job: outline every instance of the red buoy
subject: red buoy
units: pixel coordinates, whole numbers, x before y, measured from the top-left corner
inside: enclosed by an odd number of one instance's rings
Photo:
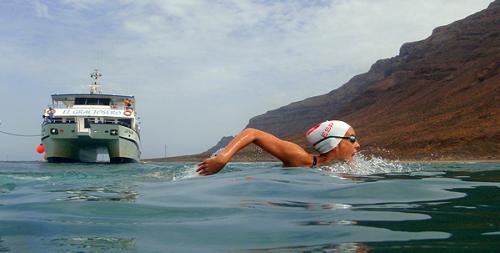
[[[41,145],[40,143],[36,149],[36,151],[40,154],[44,153],[45,150],[43,145],[41,142]]]

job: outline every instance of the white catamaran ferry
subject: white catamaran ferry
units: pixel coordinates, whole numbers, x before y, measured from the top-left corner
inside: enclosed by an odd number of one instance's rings
[[[44,110],[41,138],[48,162],[97,162],[98,154],[108,154],[110,163],[117,163],[138,162],[140,158],[140,136],[134,96],[102,94],[99,83],[100,73],[96,70],[91,75],[93,82],[90,86],[90,94],[52,94],[52,106]]]

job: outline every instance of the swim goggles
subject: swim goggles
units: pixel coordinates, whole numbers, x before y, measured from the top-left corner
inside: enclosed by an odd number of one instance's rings
[[[351,143],[355,143],[357,140],[357,139],[355,135],[351,135],[347,137],[337,136],[328,136],[320,140],[313,144],[313,146],[315,146],[320,143],[324,141],[325,140],[332,138],[337,138],[349,140]]]

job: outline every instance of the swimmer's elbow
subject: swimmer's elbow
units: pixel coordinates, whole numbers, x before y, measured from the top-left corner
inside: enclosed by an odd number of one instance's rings
[[[252,143],[256,142],[257,141],[262,137],[264,132],[260,130],[253,128],[245,128],[239,135],[238,137],[241,139],[245,139],[247,142]]]
[[[249,136],[255,138],[261,131],[257,129],[253,128],[246,128],[240,133],[245,136]]]

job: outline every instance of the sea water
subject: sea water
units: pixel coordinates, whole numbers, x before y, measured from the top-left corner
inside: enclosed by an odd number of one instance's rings
[[[231,163],[219,174],[204,177],[195,175],[196,163],[87,164],[51,164],[43,162],[0,162],[0,252],[431,252],[500,252],[500,163],[403,163],[374,158],[360,157],[352,165],[336,164],[315,169],[299,168],[283,168],[277,163]]]

